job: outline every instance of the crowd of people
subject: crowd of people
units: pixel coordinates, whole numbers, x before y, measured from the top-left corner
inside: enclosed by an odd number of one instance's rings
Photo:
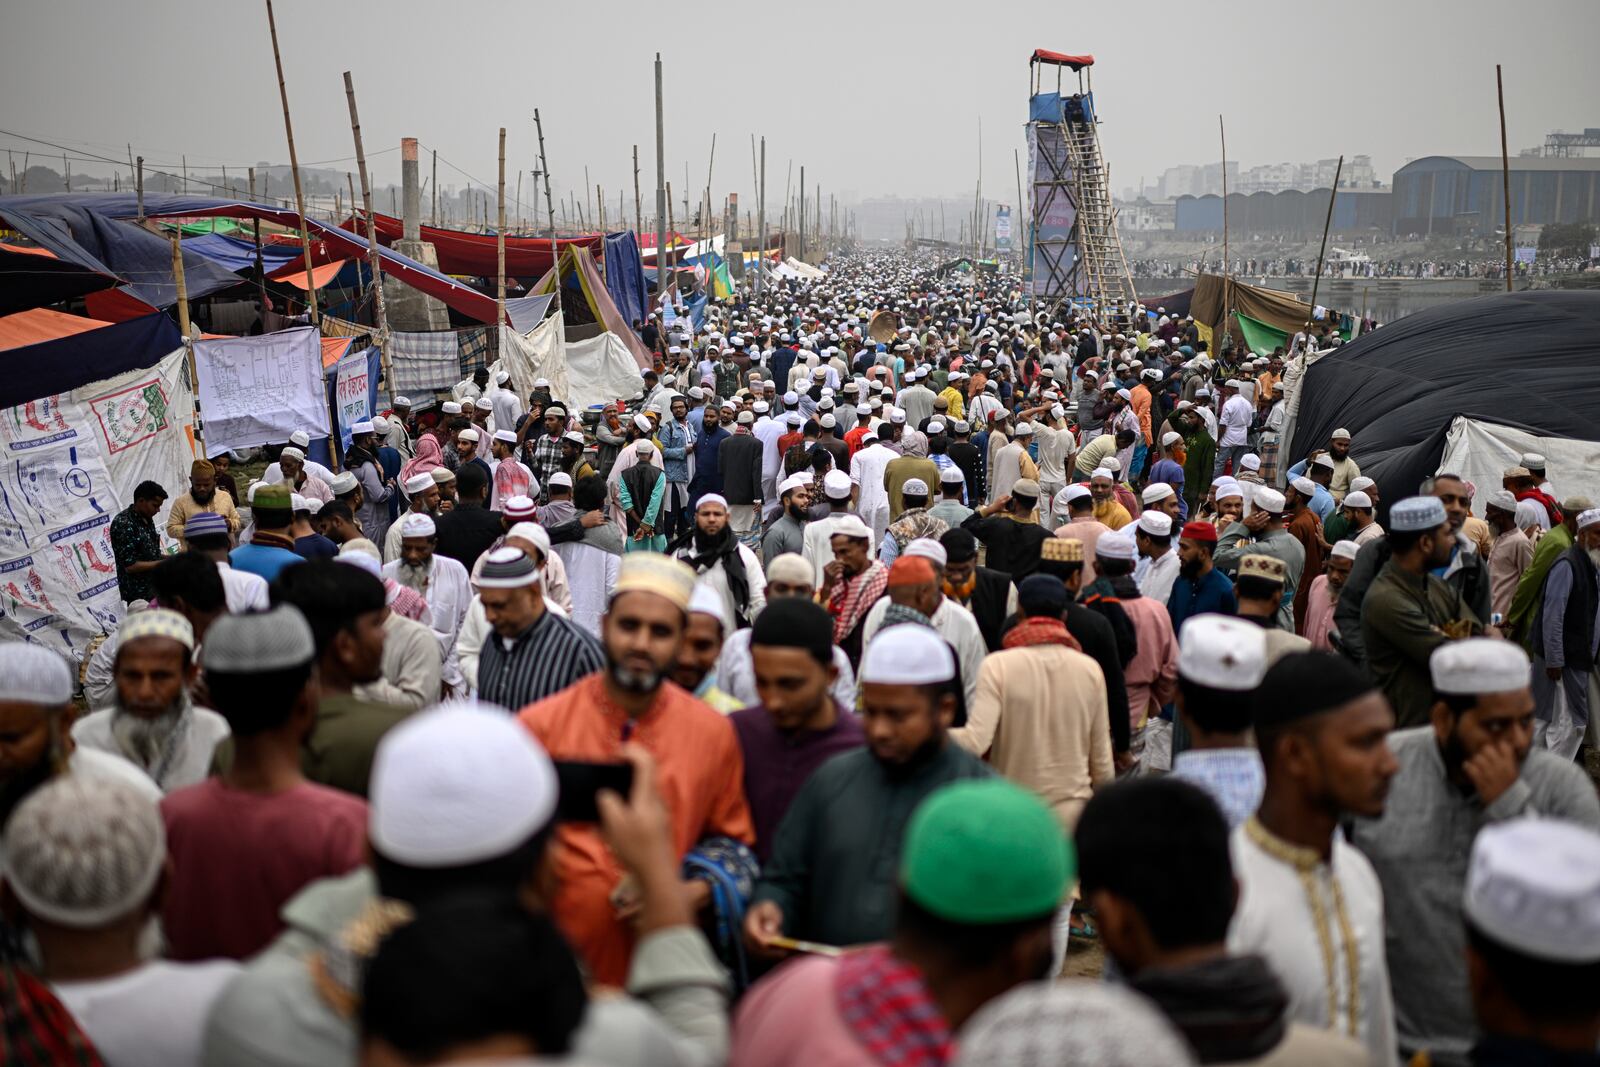
[[[1373,249],[1379,258],[1363,256],[1359,260],[1333,259],[1322,263],[1323,278],[1417,279],[1452,278],[1461,279],[1503,279],[1506,275],[1504,254],[1445,260],[1396,256],[1383,259],[1382,249]],[[1244,279],[1261,278],[1313,277],[1318,271],[1318,259],[1295,256],[1239,256],[1232,259],[1227,273]],[[1225,273],[1220,256],[1197,257],[1145,256],[1130,260],[1131,274],[1137,278],[1193,278],[1197,272]],[[1574,274],[1595,268],[1597,259],[1543,254],[1530,261],[1518,260],[1512,265],[1516,279]],[[1408,240],[1421,240],[1423,235],[1414,235]]]
[[[837,256],[822,280],[746,289],[695,319],[656,316],[639,332],[656,357],[640,393],[588,414],[494,364],[434,398],[394,397],[332,465],[316,462],[309,430],[286,441],[254,482],[224,454],[195,461],[186,487],[143,483],[111,525],[125,620],[75,664],[32,642],[0,643],[0,857],[7,959],[0,990],[7,1062],[230,1067],[439,1064],[731,1065],[1578,1064],[1600,1059],[1600,798],[1584,768],[1600,631],[1600,511],[1530,453],[1491,490],[1442,471],[1385,506],[1344,429],[1305,455],[1287,455],[1282,414],[1311,352],[1338,341],[1315,329],[1272,354],[1213,347],[1198,324],[1157,307],[1110,319],[1036,311],[1007,274],[951,281],[901,253]],[[1061,978],[1068,955],[1102,947],[1104,975]]]

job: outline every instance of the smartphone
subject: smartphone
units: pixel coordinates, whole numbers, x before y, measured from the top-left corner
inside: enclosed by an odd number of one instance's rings
[[[595,796],[601,789],[609,789],[624,798],[630,796],[634,775],[633,764],[625,762],[608,763],[556,760],[554,764],[558,780],[559,796],[556,816],[558,820],[571,823],[594,823],[600,820]]]

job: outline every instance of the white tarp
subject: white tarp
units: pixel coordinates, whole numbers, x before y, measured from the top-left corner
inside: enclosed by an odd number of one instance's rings
[[[536,380],[543,377],[551,383],[550,396],[558,398],[568,397],[569,379],[564,330],[564,314],[558,310],[526,334],[504,328],[500,330],[500,358],[498,369],[505,369],[511,376],[510,387],[521,401],[531,394]]]
[[[181,347],[151,367],[96,382],[72,391],[0,411],[0,564],[0,638],[29,638],[76,659],[91,636],[114,629],[123,610],[110,536],[110,520],[131,502],[136,485],[149,479],[165,487],[170,500],[185,488],[193,454],[193,395],[187,382],[185,352]],[[158,530],[164,526],[164,513],[155,520]]]
[[[318,331],[312,327],[301,327],[276,333],[194,342],[200,406],[208,449],[240,449],[287,441],[295,430],[309,431],[312,437],[327,436],[329,420],[323,384],[322,350]]]
[[[826,272],[791,256],[785,259],[783,265],[793,272],[795,276],[803,279],[814,280],[826,277]]]
[[[1454,473],[1474,483],[1477,490],[1472,506],[1474,514],[1482,516],[1488,491],[1501,486],[1505,469],[1519,465],[1521,454],[1536,453],[1546,457],[1548,481],[1557,489],[1558,500],[1573,496],[1585,496],[1592,500],[1600,500],[1600,442],[1539,436],[1498,424],[1458,416],[1453,421],[1447,436],[1438,471]]]
[[[563,315],[558,311],[526,335],[510,330],[502,330],[502,368],[512,373],[512,386],[521,398],[532,392],[533,382],[542,376],[551,382],[551,396],[567,400],[573,415],[589,406],[633,397],[644,389],[642,375],[628,346],[610,331],[585,341],[566,342]]]

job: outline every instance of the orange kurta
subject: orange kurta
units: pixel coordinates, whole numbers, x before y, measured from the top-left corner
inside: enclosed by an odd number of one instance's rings
[[[751,844],[755,835],[743,790],[743,757],[730,721],[672,682],[664,682],[651,709],[636,722],[632,735],[656,759],[658,785],[671,818],[675,849],[680,858],[706,837],[726,836]],[[609,897],[625,873],[594,826],[562,824],[556,831],[556,860],[560,886],[552,905],[553,917],[598,982],[621,987],[625,982],[634,942],[632,927],[618,920]],[[606,762],[619,760],[626,714],[608,699],[600,672],[520,711],[519,718],[555,760]]]
[[[1130,390],[1130,405],[1138,418],[1139,426],[1145,445],[1152,445],[1152,430],[1151,419],[1152,397],[1148,387],[1141,383]]]

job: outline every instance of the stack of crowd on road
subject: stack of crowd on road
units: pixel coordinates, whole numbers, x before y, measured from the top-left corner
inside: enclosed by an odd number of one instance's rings
[[[539,378],[524,397],[498,364],[433,397],[396,397],[330,466],[315,462],[309,429],[282,444],[254,482],[225,454],[195,461],[187,485],[142,484],[111,526],[126,618],[76,664],[31,642],[0,643],[0,868],[8,960],[0,993],[6,1062],[135,1065],[657,1064],[738,1065],[1595,1064],[1600,1040],[1600,800],[1588,773],[1600,614],[1600,511],[1530,453],[1491,487],[1443,471],[1384,500],[1345,429],[1301,456],[1282,438],[1286,404],[1312,353],[1338,341],[1313,330],[1274,353],[1211,344],[1194,322],[1153,307],[1127,319],[1038,312],[1007,273],[950,281],[922,261],[885,253],[838,257],[818,282],[790,281],[639,327],[656,360],[642,391],[585,418]],[[1062,979],[1068,953],[1103,946],[1105,976]]]

